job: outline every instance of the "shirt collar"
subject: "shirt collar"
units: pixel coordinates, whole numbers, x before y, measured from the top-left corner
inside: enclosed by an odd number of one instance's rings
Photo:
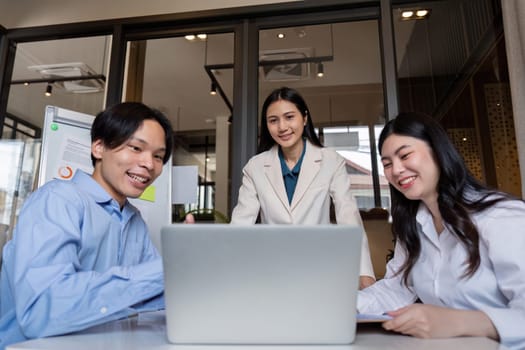
[[[299,174],[304,157],[306,148],[306,139],[303,139],[303,149],[300,158],[292,169],[289,169],[284,159],[284,155],[281,148],[279,146],[278,150],[278,154],[281,166],[283,176],[290,175],[288,174],[297,176]]]
[[[428,208],[421,201],[416,216],[416,222],[419,224],[420,232],[430,240],[435,246],[439,248],[440,244],[439,243],[439,236],[435,228],[433,221],[432,215]],[[442,232],[442,236],[446,232],[448,232],[448,228],[446,223],[444,223],[444,231]]]
[[[121,212],[122,217],[129,218],[138,211],[127,199],[121,211],[119,203],[110,196],[103,187],[88,174],[82,170],[78,169],[75,173],[71,181],[78,185],[79,187],[90,194],[97,203],[105,208],[111,207],[113,211]]]

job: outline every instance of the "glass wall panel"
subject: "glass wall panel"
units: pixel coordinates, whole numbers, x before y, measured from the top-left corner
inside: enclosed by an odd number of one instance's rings
[[[410,3],[403,5],[397,5],[392,8],[398,68],[400,95],[400,110],[416,110],[431,114],[440,106],[450,93],[455,83],[467,67],[473,67],[472,57],[480,52],[483,46],[488,45],[485,41],[486,37],[492,30],[497,17],[502,12],[498,1],[486,0],[446,0],[444,1],[430,1],[415,5]],[[425,16],[417,16],[417,10],[428,10]],[[402,15],[408,12],[414,13],[410,18]]]
[[[233,88],[233,53],[234,33],[204,35],[196,32],[193,36],[153,39],[142,42],[130,42],[129,49],[131,56],[129,61],[133,63],[133,57],[141,57],[135,52],[143,50],[143,74],[133,75],[141,77],[133,82],[127,84],[128,89],[142,87],[136,98],[151,106],[164,112],[170,119],[175,130],[176,146],[173,158],[173,166],[195,166],[198,170],[198,183],[196,201],[174,204],[174,221],[181,220],[186,212],[193,211],[198,220],[224,221],[229,210],[229,139],[230,119],[232,114]],[[134,66],[128,65],[128,80],[132,71],[141,65]],[[127,99],[132,98],[126,92]]]
[[[41,128],[43,124],[46,104],[89,114],[94,115],[104,108],[105,89],[109,60],[109,50],[111,38],[106,36],[80,38],[21,43],[17,47],[9,96],[7,110],[9,114],[37,128]],[[23,135],[30,135],[27,130],[17,133],[17,138]]]
[[[394,7],[393,11],[399,84],[400,110],[425,112],[439,119],[464,159],[467,166],[473,175],[490,186],[521,196],[521,182],[514,125],[500,2],[488,0],[449,0],[428,2],[417,8],[429,10],[426,18],[402,20],[402,12],[416,9],[410,4]]]
[[[380,206],[388,207],[389,203],[388,197],[377,203],[373,181],[374,167],[377,171],[377,162],[373,162],[370,146],[376,125],[384,125],[384,108],[381,60],[378,27],[377,20],[360,21],[268,29],[260,31],[259,106],[273,89],[285,86],[298,90],[305,99],[311,112],[313,121],[325,146],[333,148],[346,158],[348,171],[352,179],[352,190],[358,201],[360,209],[368,209]]]
[[[25,200],[35,188],[38,171],[37,170],[40,158],[40,148],[41,144],[40,140],[29,140],[25,141],[17,140],[0,140],[0,162],[3,166],[0,176],[0,261],[3,244],[10,239],[12,235],[12,229],[15,225],[19,213]]]

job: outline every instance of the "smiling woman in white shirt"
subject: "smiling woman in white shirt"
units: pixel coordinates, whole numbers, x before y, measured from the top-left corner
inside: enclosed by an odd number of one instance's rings
[[[461,157],[438,122],[428,116],[415,113],[404,113],[386,124],[379,138],[379,149],[386,176],[390,184],[392,195],[392,229],[396,242],[394,258],[388,263],[386,277],[358,294],[358,310],[362,313],[387,313],[394,318],[382,324],[385,329],[423,338],[438,338],[460,336],[485,336],[501,341],[504,345],[517,349],[525,349],[525,254],[525,202],[504,193],[492,190],[481,184],[469,173]]]

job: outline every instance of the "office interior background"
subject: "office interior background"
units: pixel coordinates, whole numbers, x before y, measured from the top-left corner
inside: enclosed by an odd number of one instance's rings
[[[520,156],[525,150],[518,136],[525,131],[519,96],[524,70],[514,63],[521,55],[507,57],[519,43],[519,33],[507,29],[520,25],[519,14],[525,12],[517,0],[456,0],[410,1],[397,0],[211,1],[200,0],[186,1],[153,0],[149,1],[16,1],[0,0],[0,163],[0,222],[5,240],[16,220],[16,215],[26,197],[36,187],[45,105],[51,105],[93,115],[108,106],[121,101],[141,101],[164,112],[172,121],[176,136],[173,165],[196,165],[199,170],[198,202],[173,205],[173,221],[179,220],[185,212],[194,211],[203,219],[226,221],[236,202],[244,165],[256,152],[260,106],[268,93],[276,87],[288,86],[299,90],[309,105],[318,132],[325,146],[334,148],[346,158],[355,196],[365,221],[385,217],[389,207],[389,190],[377,154],[376,139],[384,123],[401,111],[418,111],[428,113],[440,121],[460,151],[473,174],[487,184],[518,196],[523,196],[523,173],[520,169]]]

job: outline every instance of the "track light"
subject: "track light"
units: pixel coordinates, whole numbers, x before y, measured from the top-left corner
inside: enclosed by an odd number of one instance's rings
[[[210,95],[211,95],[215,96],[217,93],[217,89],[216,84],[217,83],[213,82],[212,81],[210,91]]]
[[[319,77],[323,77],[324,75],[324,66],[322,62],[319,62],[317,66],[317,76]]]
[[[45,91],[45,96],[47,96],[48,97],[52,95],[52,85],[50,84],[48,84]]]

